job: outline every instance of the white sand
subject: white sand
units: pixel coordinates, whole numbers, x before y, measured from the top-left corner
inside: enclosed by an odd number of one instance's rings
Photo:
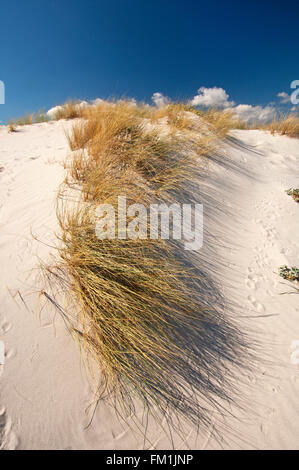
[[[18,133],[9,134],[5,126],[0,127],[0,223],[1,227],[0,244],[1,273],[0,310],[0,339],[5,343],[6,361],[0,370],[0,449],[130,449],[143,447],[143,440],[118,422],[112,410],[106,405],[100,405],[91,426],[85,429],[90,417],[92,399],[91,390],[82,365],[79,352],[58,314],[48,305],[39,313],[45,302],[39,295],[40,286],[37,279],[38,256],[44,260],[48,260],[50,248],[32,239],[31,231],[42,241],[51,245],[56,227],[56,218],[54,204],[55,194],[64,174],[62,162],[68,151],[64,130],[71,123],[55,122],[22,127]],[[299,341],[299,295],[279,295],[291,289],[290,284],[284,283],[277,275],[278,267],[284,264],[299,266],[299,206],[283,192],[291,186],[299,187],[299,140],[276,136],[260,131],[232,131],[233,141],[225,145],[219,162],[211,164],[209,178],[202,187],[205,194],[213,194],[218,202],[215,208],[204,196],[205,231],[215,233],[219,265],[218,276],[227,300],[235,304],[234,314],[238,316],[240,326],[244,316],[244,327],[256,332],[256,338],[263,353],[254,373],[247,377],[254,411],[233,424],[235,431],[234,435],[225,435],[225,442],[215,440],[212,431],[197,437],[195,431],[190,428],[184,441],[174,435],[175,448],[220,448],[299,449],[299,365],[293,348],[299,348],[293,341]],[[172,446],[169,439],[153,426],[149,431],[153,447],[166,449]],[[201,255],[206,256],[209,252],[205,244]],[[262,356],[267,356],[270,361],[266,366]]]

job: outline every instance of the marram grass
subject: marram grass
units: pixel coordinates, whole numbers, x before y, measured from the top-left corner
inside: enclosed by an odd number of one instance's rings
[[[271,132],[273,134],[278,133],[282,135],[286,135],[290,137],[297,138],[299,138],[299,116],[295,114],[289,114],[276,119],[274,119],[267,127]]]
[[[223,400],[229,402],[233,397],[233,367],[240,367],[245,346],[238,332],[217,306],[217,288],[212,280],[177,240],[99,240],[95,234],[95,210],[99,204],[107,203],[116,204],[118,195],[126,195],[128,205],[138,201],[146,206],[153,202],[192,202],[195,196],[201,161],[211,152],[219,135],[224,135],[229,117],[216,119],[215,113],[208,120],[219,126],[214,137],[198,116],[178,105],[157,112],[154,108],[133,105],[123,101],[119,103],[103,103],[85,110],[83,119],[75,123],[68,137],[71,150],[76,150],[68,163],[66,179],[60,189],[57,204],[57,214],[60,226],[59,247],[60,259],[55,266],[45,268],[45,274],[52,290],[51,298],[54,303],[62,294],[66,296],[65,306],[59,308],[70,328],[79,340],[95,377],[100,377],[100,385],[97,390],[98,398],[109,397],[118,415],[125,419],[136,416],[136,402],[141,401],[146,411],[161,424],[163,416],[170,426],[174,426],[174,415],[198,426],[208,426],[211,421],[211,407],[222,413]],[[163,133],[157,124],[166,116],[168,120],[166,124],[167,132]],[[195,126],[198,132],[202,125],[203,132],[191,133]]]

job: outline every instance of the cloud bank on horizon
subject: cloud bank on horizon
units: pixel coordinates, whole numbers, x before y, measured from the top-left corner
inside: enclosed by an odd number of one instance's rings
[[[245,104],[237,104],[233,101],[229,99],[230,97],[228,93],[223,88],[217,87],[213,87],[209,88],[205,87],[200,87],[198,90],[196,95],[190,100],[188,102],[191,106],[207,108],[210,107],[218,108],[228,110],[234,112],[238,118],[246,122],[255,121],[266,122],[274,118],[279,109],[277,106],[272,103],[265,106]],[[156,106],[160,107],[169,103],[170,99],[159,92],[155,92],[152,97],[152,100]],[[285,92],[281,92],[277,94],[281,104],[286,104],[291,103],[291,97]],[[292,107],[290,111],[295,111],[296,107]]]

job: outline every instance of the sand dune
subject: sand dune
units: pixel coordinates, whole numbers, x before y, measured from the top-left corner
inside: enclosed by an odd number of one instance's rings
[[[204,207],[204,246],[198,256],[213,266],[213,275],[221,286],[227,304],[239,325],[256,344],[257,355],[246,378],[247,383],[240,384],[240,392],[244,391],[244,412],[236,411],[237,418],[223,418],[228,430],[226,436],[215,438],[212,426],[209,432],[197,434],[195,429],[186,428],[184,436],[172,435],[175,448],[208,449],[222,448],[261,449],[298,449],[299,425],[299,365],[295,357],[299,342],[299,295],[279,295],[293,289],[276,274],[282,264],[299,265],[299,207],[283,190],[298,186],[299,140],[255,130],[235,130],[209,164],[207,177],[198,185]],[[5,364],[0,366],[0,449],[141,449],[144,445],[144,439],[119,422],[107,404],[100,404],[91,425],[87,428],[94,405],[91,389],[80,355],[61,318],[38,293],[42,285],[38,277],[38,257],[44,261],[49,259],[57,225],[54,202],[57,189],[64,176],[63,160],[69,152],[64,130],[72,124],[63,121],[22,126],[19,132],[9,134],[6,126],[0,127],[0,236],[1,276],[0,338],[5,344]],[[151,422],[147,434],[153,448],[172,448],[171,439]]]

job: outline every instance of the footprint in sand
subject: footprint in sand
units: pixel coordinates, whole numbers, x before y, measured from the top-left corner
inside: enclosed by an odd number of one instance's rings
[[[258,288],[258,284],[257,277],[253,274],[249,274],[245,282],[246,286],[250,289],[255,290]]]
[[[266,235],[268,240],[271,240],[276,238],[276,231],[273,229],[270,228],[266,229]]]
[[[249,302],[254,308],[256,310],[260,313],[265,311],[265,309],[264,305],[257,301],[257,300],[254,296],[250,295],[247,298]]]

